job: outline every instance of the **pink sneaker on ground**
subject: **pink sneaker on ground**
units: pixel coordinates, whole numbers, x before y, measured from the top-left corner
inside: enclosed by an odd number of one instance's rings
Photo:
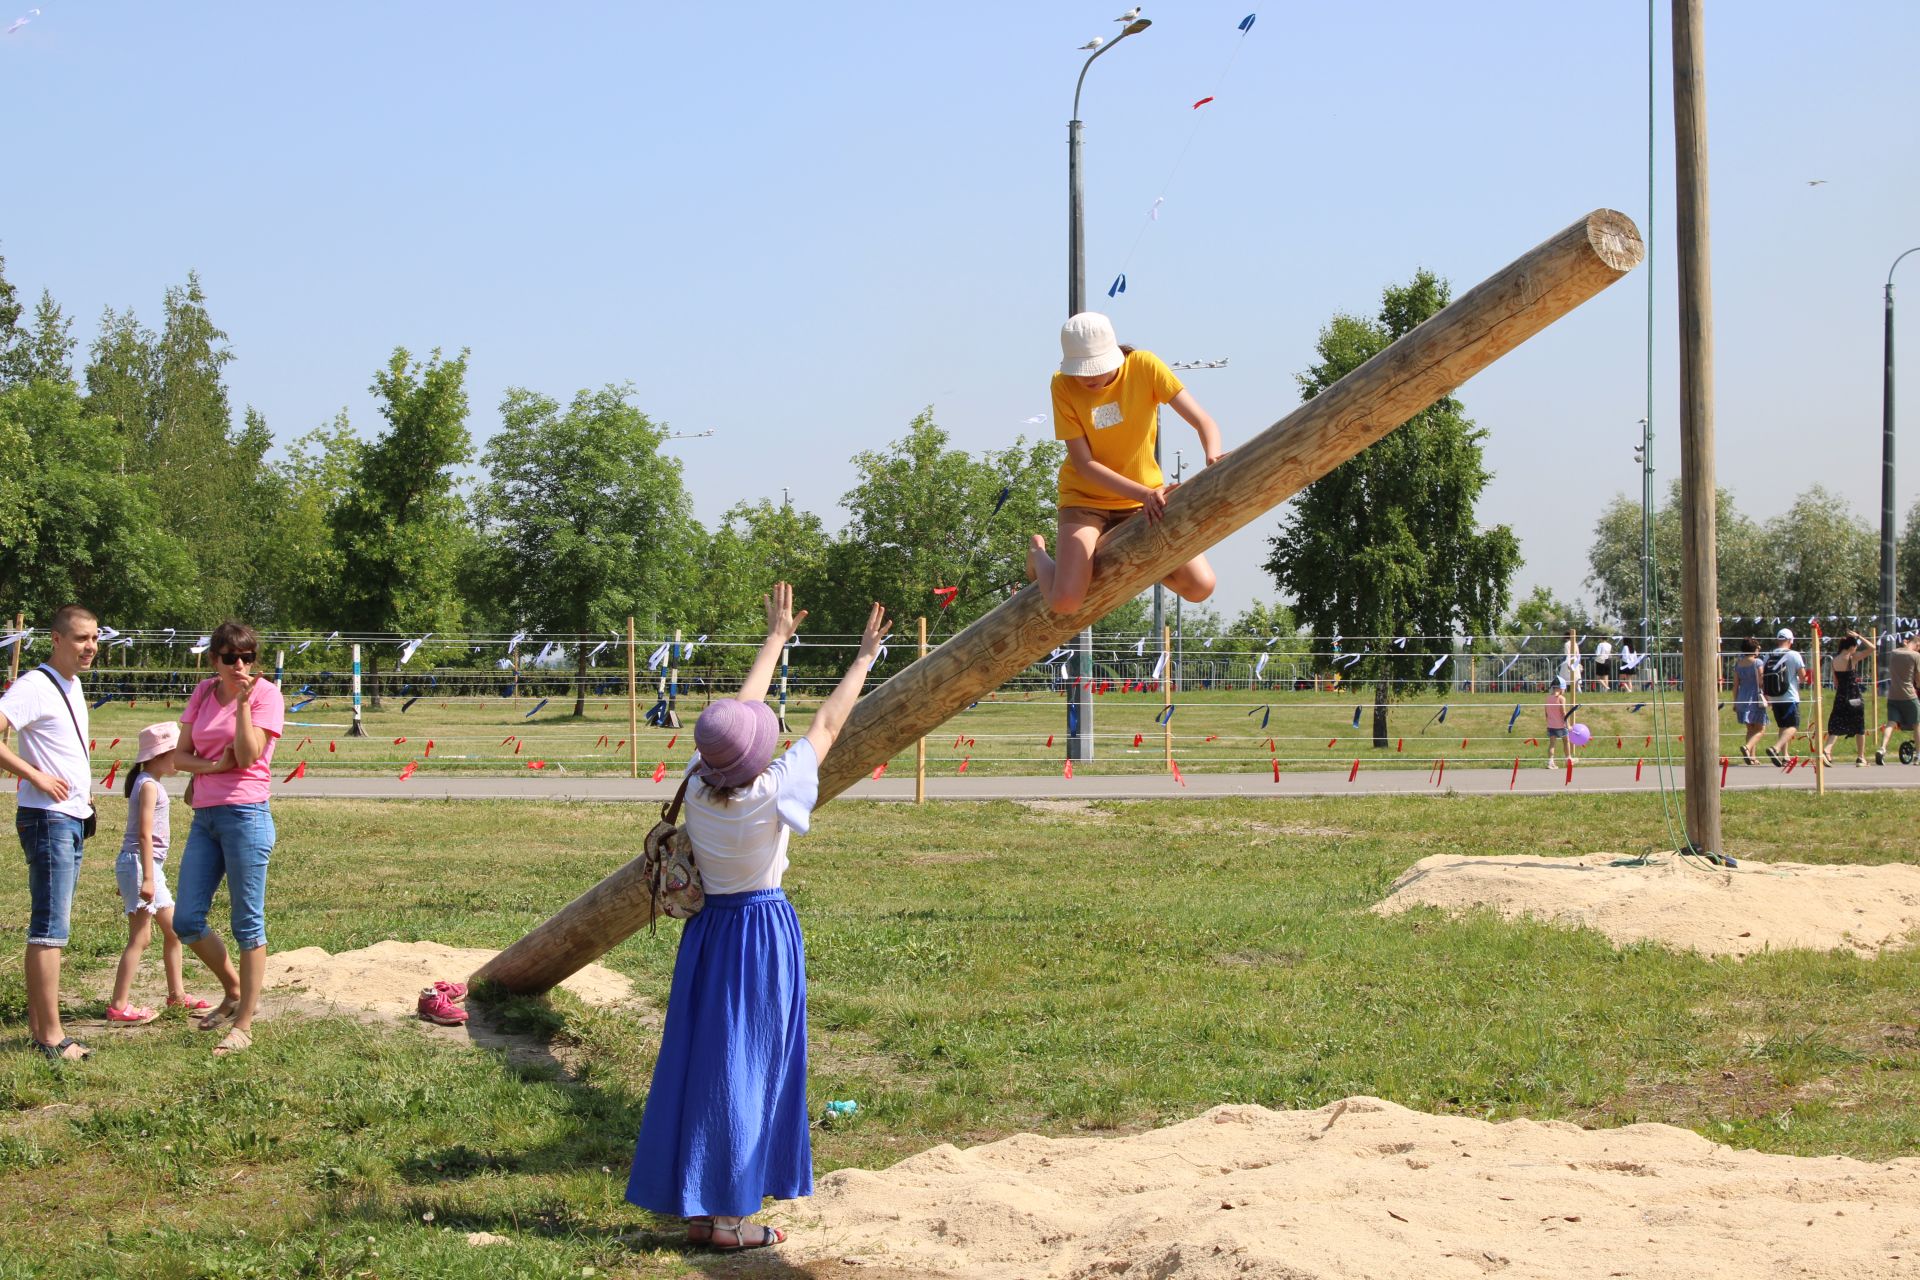
[[[428,987],[421,991],[417,1007],[418,1015],[423,1019],[443,1026],[460,1026],[468,1020],[468,1013],[450,1000],[446,994],[434,987]]]
[[[130,1006],[118,1009],[109,1006],[106,1012],[106,1020],[111,1023],[126,1025],[144,1025],[153,1021],[159,1016],[158,1012],[150,1008]]]
[[[434,989],[443,995],[451,1002],[457,1004],[462,1002],[466,999],[469,989],[467,984],[441,981],[436,980],[433,985]]]
[[[202,999],[189,996],[183,999],[167,998],[167,1008],[183,1008],[190,1014],[202,1013],[212,1008],[210,1003]]]

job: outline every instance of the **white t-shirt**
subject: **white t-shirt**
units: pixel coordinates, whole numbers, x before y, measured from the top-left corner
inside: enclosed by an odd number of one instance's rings
[[[87,749],[89,711],[79,679],[67,681],[49,667],[22,673],[0,698],[0,713],[18,733],[18,754],[36,769],[67,781],[69,797],[60,803],[23,778],[19,783],[17,801],[18,807],[46,809],[83,819],[90,813],[90,759]]]
[[[1611,659],[1613,652],[1613,647],[1610,641],[1602,640],[1597,644],[1594,654],[1594,659],[1597,667],[1603,666]]]
[[[689,783],[684,811],[685,823],[706,894],[731,894],[779,887],[788,864],[787,851],[790,834],[808,832],[811,812],[818,798],[818,758],[810,742],[802,737],[730,803],[716,802],[696,775]],[[697,752],[688,766],[690,775],[699,759]]]

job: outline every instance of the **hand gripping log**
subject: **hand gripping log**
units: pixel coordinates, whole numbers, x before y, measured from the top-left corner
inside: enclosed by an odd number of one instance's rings
[[[1382,437],[1556,320],[1611,285],[1643,260],[1645,248],[1631,218],[1604,208],[1587,215],[1481,283],[1318,395],[1173,492],[1162,521],[1128,520],[1106,535],[1095,552],[1091,586],[1081,610],[1069,617],[1052,613],[1032,584],[982,617],[935,651],[885,682],[857,704],[822,768],[820,800],[823,804],[877,766],[1184,563],[1255,520]],[[636,857],[473,974],[515,992],[544,992],[644,926],[652,914]]]

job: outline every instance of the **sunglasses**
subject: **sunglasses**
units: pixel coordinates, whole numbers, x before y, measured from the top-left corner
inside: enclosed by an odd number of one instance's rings
[[[218,661],[226,665],[234,665],[238,663],[254,664],[257,659],[257,652],[253,651],[238,653],[229,651],[218,654]]]

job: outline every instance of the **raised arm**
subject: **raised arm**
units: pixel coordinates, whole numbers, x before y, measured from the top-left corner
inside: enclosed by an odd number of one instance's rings
[[[1209,466],[1226,455],[1218,426],[1189,390],[1183,388],[1168,404],[1196,430],[1202,444],[1206,462]]]
[[[782,650],[797,632],[798,627],[808,614],[804,609],[796,616],[793,611],[793,595],[790,583],[776,582],[771,596],[763,596],[768,633],[742,685],[738,698],[743,701],[763,701]]]
[[[881,605],[875,602],[871,609],[858,651],[843,678],[816,713],[805,736],[814,749],[818,760],[824,761],[858,698],[881,644],[890,633],[892,624]]]

